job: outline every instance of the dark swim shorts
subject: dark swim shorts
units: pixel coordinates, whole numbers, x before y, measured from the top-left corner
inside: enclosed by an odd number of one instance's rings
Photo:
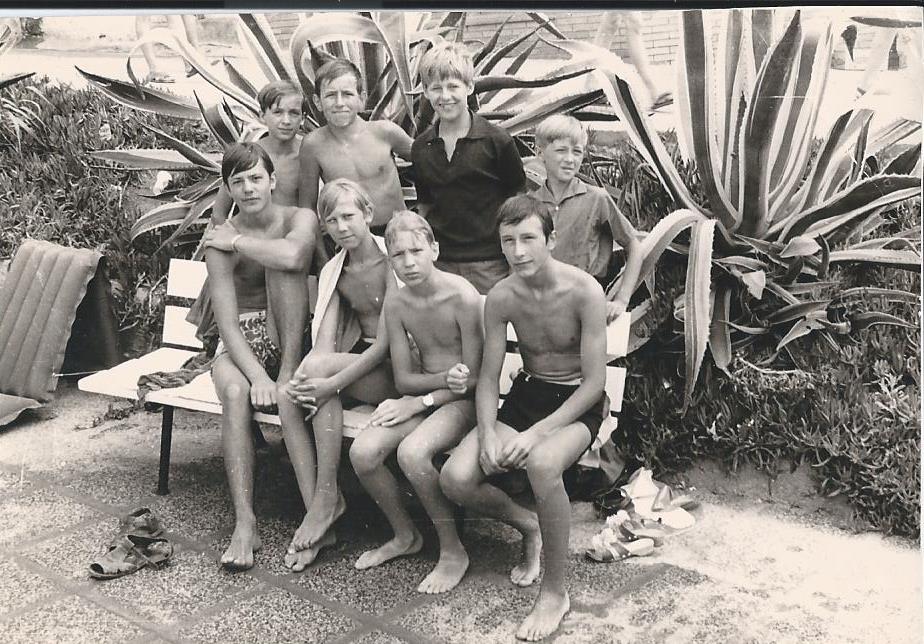
[[[545,381],[522,372],[516,378],[497,415],[497,420],[509,426],[519,432],[523,432],[558,409],[577,389],[579,385],[566,385]],[[595,404],[575,420],[587,426],[591,436],[590,445],[596,439],[604,416],[606,404],[605,392]]]

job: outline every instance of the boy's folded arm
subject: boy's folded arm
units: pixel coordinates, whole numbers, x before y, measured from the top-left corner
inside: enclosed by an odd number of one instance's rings
[[[398,392],[403,395],[425,394],[445,386],[446,372],[434,374],[425,374],[414,370],[407,332],[401,316],[401,305],[398,294],[392,290],[386,298],[383,307],[382,315],[388,337],[395,385]]]
[[[265,370],[251,350],[241,331],[238,320],[238,310],[233,275],[233,261],[230,255],[207,247],[205,254],[212,305],[221,340],[235,365],[252,384],[264,377],[268,377]]]
[[[318,226],[316,220],[301,213],[297,213],[292,218],[292,227],[284,238],[266,239],[242,235],[235,244],[236,251],[269,269],[288,271],[307,271],[311,261]]]

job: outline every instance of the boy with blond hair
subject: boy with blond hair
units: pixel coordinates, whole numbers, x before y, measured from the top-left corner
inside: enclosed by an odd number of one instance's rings
[[[475,377],[480,367],[482,347],[481,297],[473,286],[463,278],[434,268],[439,249],[428,222],[414,212],[397,212],[386,228],[385,239],[391,266],[406,287],[389,292],[383,311],[387,328],[396,388],[402,397],[383,401],[372,414],[370,426],[356,438],[349,453],[357,476],[385,514],[395,536],[380,547],[364,552],[355,563],[358,570],[377,566],[393,558],[418,552],[423,540],[403,505],[399,486],[384,460],[396,450],[399,466],[413,486],[436,529],[440,545],[439,563],[418,586],[418,592],[434,594],[449,591],[461,581],[470,561],[456,529],[452,507],[439,488],[439,473],[433,462],[436,456],[455,446],[475,422],[474,395]],[[412,355],[411,340],[417,346],[419,365]]]
[[[343,421],[342,395],[371,405],[396,396],[391,367],[387,362],[388,342],[382,310],[387,294],[398,285],[387,258],[384,240],[369,231],[374,208],[370,198],[356,182],[341,178],[326,183],[318,198],[318,215],[327,232],[341,249],[320,271],[316,309],[311,324],[312,348],[284,388],[287,398],[315,413],[312,421],[313,435],[295,423],[286,423],[280,410],[286,445],[307,511],[303,521],[293,537],[285,559],[286,565],[294,571],[302,570],[313,561],[321,549],[336,542],[332,525],[345,510],[345,501],[339,490],[337,479],[341,452]]]
[[[580,122],[574,117],[560,114],[549,116],[538,125],[535,132],[537,150],[546,170],[546,183],[528,194],[548,207],[554,226],[556,239],[552,254],[555,259],[577,267],[592,275],[606,288],[609,277],[609,268],[614,249],[614,239],[626,252],[625,267],[617,283],[608,296],[607,309],[607,323],[625,312],[637,281],[643,257],[634,229],[603,188],[587,185],[577,177],[586,150],[587,134]]]
[[[428,50],[421,59],[419,70],[426,98],[433,107],[438,121],[415,139],[411,151],[415,172],[419,213],[428,220],[439,243],[441,256],[437,263],[439,269],[466,277],[482,295],[510,272],[497,240],[495,218],[499,205],[507,198],[525,189],[525,175],[519,153],[513,140],[506,132],[468,109],[468,99],[474,90],[473,79],[474,71],[471,57],[461,44],[444,41]]]
[[[350,179],[362,187],[375,205],[370,230],[380,236],[393,213],[406,208],[394,158],[395,154],[406,160],[410,159],[411,138],[396,124],[388,120],[365,121],[360,115],[366,100],[361,73],[351,61],[337,58],[324,63],[316,72],[314,102],[325,118],[327,124],[309,133],[302,142],[299,152],[301,171],[299,198],[301,206],[315,209],[319,191],[319,179],[327,182],[340,178]]]

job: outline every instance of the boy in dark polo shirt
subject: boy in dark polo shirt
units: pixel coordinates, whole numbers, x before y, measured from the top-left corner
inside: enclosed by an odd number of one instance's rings
[[[525,189],[525,176],[520,157],[513,140],[507,133],[469,110],[467,101],[474,88],[472,59],[462,45],[447,42],[435,46],[426,52],[420,63],[420,73],[426,98],[432,105],[438,121],[415,139],[411,153],[415,171],[419,213],[430,223],[440,247],[440,257],[436,264],[439,269],[463,276],[483,294],[510,272],[496,234],[496,214],[499,206],[507,198]]]
[[[608,270],[613,253],[615,240],[626,252],[626,265],[617,285],[607,296],[607,323],[611,322],[625,311],[636,284],[641,266],[643,254],[633,226],[616,207],[612,200],[603,188],[587,185],[576,176],[582,161],[588,137],[581,123],[573,117],[559,114],[548,117],[537,126],[535,133],[536,146],[546,170],[546,183],[528,194],[547,206],[554,224],[557,239],[551,254],[555,259],[577,267],[594,276],[605,289],[609,278]]]

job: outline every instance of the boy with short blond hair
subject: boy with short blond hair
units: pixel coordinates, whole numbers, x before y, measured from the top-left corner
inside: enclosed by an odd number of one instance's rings
[[[577,177],[586,150],[587,134],[580,122],[572,116],[558,114],[546,118],[535,129],[535,138],[538,154],[546,168],[546,183],[528,194],[547,206],[551,215],[556,233],[556,242],[551,254],[554,258],[577,267],[594,276],[605,289],[609,278],[608,270],[614,249],[614,239],[626,252],[625,268],[615,288],[608,294],[607,321],[610,322],[625,312],[637,281],[643,257],[634,229],[603,188],[587,185]]]
[[[434,594],[449,591],[461,581],[470,561],[456,529],[452,506],[440,490],[439,473],[432,462],[437,455],[455,446],[476,421],[473,397],[482,351],[481,298],[475,288],[463,278],[434,268],[439,250],[427,221],[414,212],[398,212],[386,227],[385,240],[392,268],[406,286],[390,291],[383,309],[388,334],[396,387],[402,397],[383,401],[372,414],[370,425],[356,438],[349,453],[357,476],[385,514],[394,532],[392,540],[362,554],[355,564],[358,570],[377,566],[393,558],[418,552],[423,540],[404,507],[398,484],[384,460],[396,450],[399,466],[413,486],[436,529],[440,546],[439,562],[418,587],[419,592]],[[419,365],[412,355],[410,338],[418,350]]]
[[[468,109],[468,99],[474,90],[472,59],[462,44],[443,42],[431,48],[422,57],[419,69],[425,96],[433,107],[437,122],[416,138],[411,151],[415,172],[419,213],[428,220],[440,245],[439,269],[466,277],[483,295],[508,274],[509,269],[496,238],[495,218],[499,205],[507,198],[525,189],[525,175],[519,153],[513,140],[506,132]]]
[[[299,154],[301,173],[299,201],[302,206],[315,209],[319,191],[319,179],[327,182],[340,178],[350,179],[360,185],[370,197],[374,206],[374,214],[370,227],[374,235],[380,235],[394,212],[406,208],[395,162],[394,154],[409,161],[412,139],[398,125],[388,120],[365,121],[360,115],[366,98],[360,71],[351,61],[339,58],[328,61],[317,70],[315,81],[315,92],[312,99],[325,118],[326,124],[307,135],[302,142]]]
[[[388,262],[384,241],[369,230],[374,208],[369,196],[356,182],[341,178],[326,183],[318,198],[318,215],[327,232],[342,249],[320,269],[317,303],[311,326],[312,348],[283,390],[287,398],[315,413],[312,422],[314,436],[294,423],[288,423],[294,430],[285,432],[285,440],[306,509],[305,518],[293,537],[285,559],[286,565],[294,571],[301,571],[313,561],[321,549],[336,542],[332,525],[345,510],[345,501],[339,489],[337,479],[342,445],[343,415],[341,395],[370,404],[377,404],[397,394],[388,360],[388,338],[382,313],[383,304],[390,290],[398,286]]]

